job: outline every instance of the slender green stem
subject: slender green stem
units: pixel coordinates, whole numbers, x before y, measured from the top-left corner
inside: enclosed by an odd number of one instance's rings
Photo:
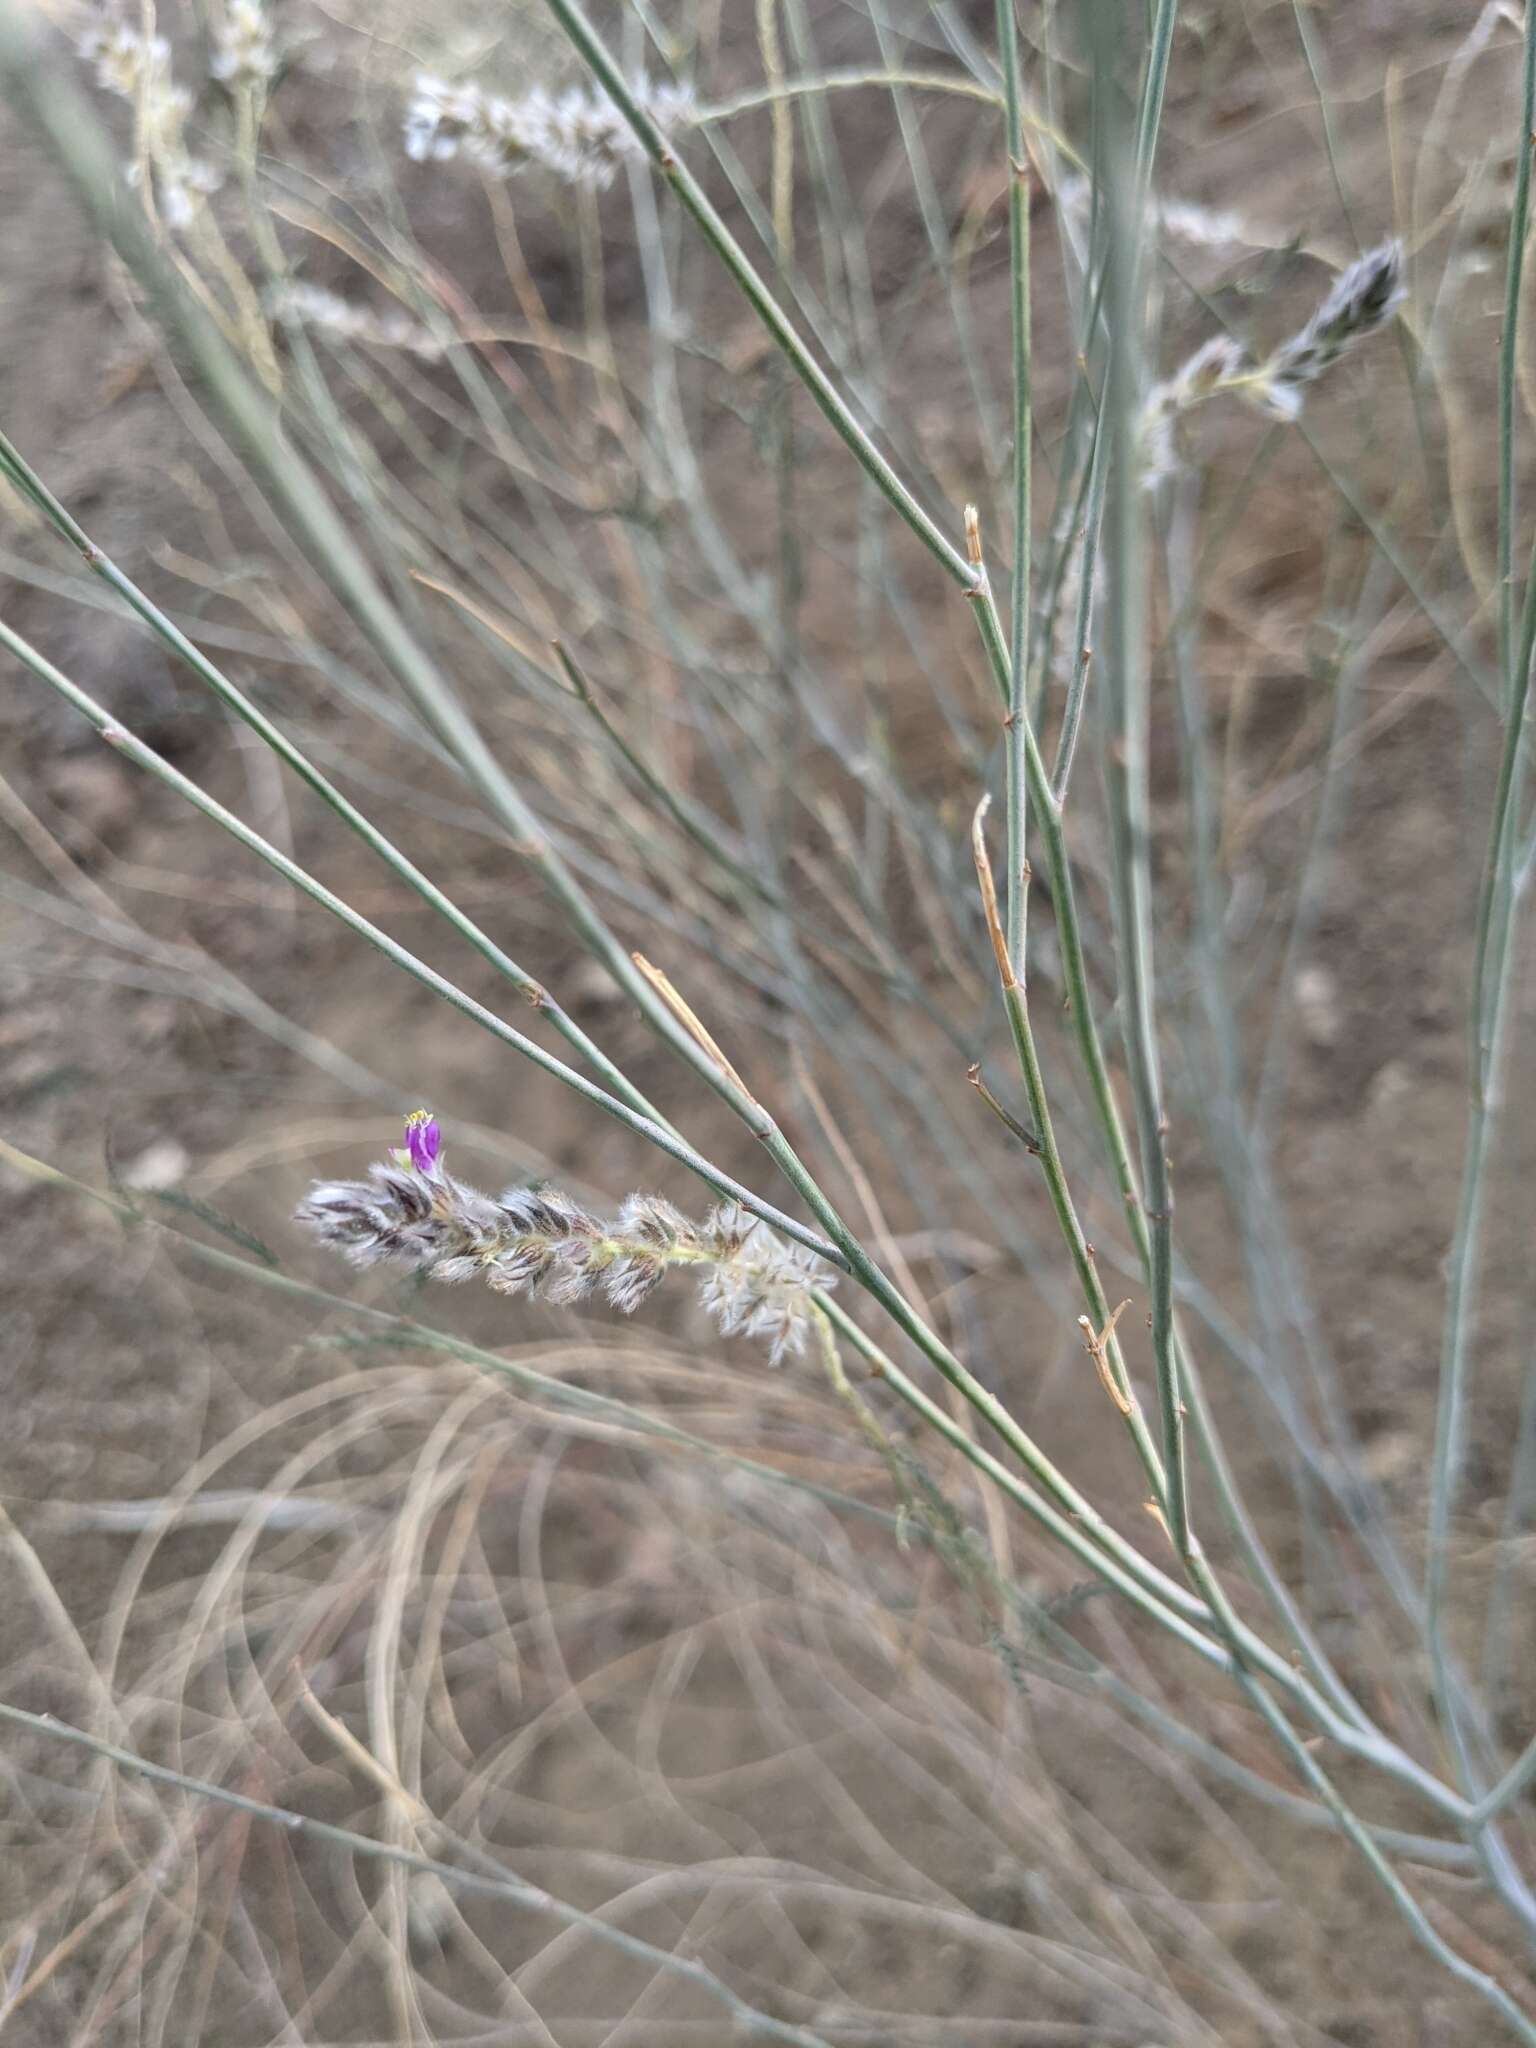
[[[1358,251],[1360,239],[1341,173],[1334,119],[1315,35],[1307,19],[1307,10],[1300,0],[1292,0],[1292,12],[1305,63],[1316,101],[1330,177],[1345,225]]]
[[[1025,152],[1019,53],[1014,0],[997,0],[1000,65],[1003,73],[1006,117],[1012,346],[1012,438],[1013,516],[1009,659],[1010,689],[1006,726],[1008,868],[1006,893],[1008,949],[1022,974],[1026,955],[1027,878],[1027,782],[1024,728],[1033,715],[1029,700],[1027,652],[1030,644],[1031,606],[1033,416],[1031,383],[1030,172]]]
[[[1515,1681],[1524,1630],[1517,1624],[1525,1612],[1527,1589],[1524,1581],[1525,1541],[1536,1518],[1536,1361],[1526,1357],[1509,1481],[1495,1549],[1495,1566],[1483,1619],[1482,1692],[1490,1712],[1497,1717],[1512,1695],[1524,1698]]]
[[[1168,71],[1178,11],[1178,0],[1159,0],[1154,17],[1138,116],[1135,149],[1136,187],[1139,205],[1150,196],[1151,177],[1161,123]]]
[[[1474,1807],[1470,1822],[1474,1828],[1481,1828],[1521,1797],[1536,1779],[1536,1738],[1534,1736],[1513,1766]]]
[[[820,95],[832,91],[867,89],[926,91],[959,95],[997,107],[1001,99],[993,89],[960,71],[945,73],[909,71],[899,69],[850,67],[836,69],[803,78],[786,78],[762,87],[755,87],[699,108],[692,118],[692,125],[701,127],[756,111],[787,99]]]
[[[1515,844],[1511,818],[1496,820],[1490,854],[1492,926],[1486,965],[1488,980],[1486,1024],[1474,1020],[1472,1101],[1457,1220],[1449,1259],[1435,1441],[1431,1470],[1425,1594],[1425,1627],[1435,1697],[1460,1788],[1476,1802],[1486,1778],[1473,1741],[1485,1731],[1469,1727],[1445,1623],[1450,1576],[1451,1528],[1460,1477],[1470,1370],[1470,1346],[1480,1264],[1487,1177],[1511,1012],[1510,942],[1517,899],[1512,868]],[[1536,1897],[1499,1833],[1486,1821],[1474,1836],[1489,1882],[1530,1934],[1536,1935]],[[1510,710],[1510,737],[1517,752],[1529,694],[1529,655]]]
[[[1474,1102],[1486,1093],[1492,1062],[1492,1033],[1490,1014],[1503,961],[1502,945],[1514,890],[1520,785],[1533,667],[1536,662],[1536,545],[1533,541],[1522,611],[1518,644],[1507,691],[1504,734],[1493,802],[1488,850],[1481,877],[1475,927],[1470,1026],[1470,1054]]]
[[[1504,416],[1504,402],[1513,381],[1529,180],[1532,111],[1536,108],[1536,7],[1527,12],[1522,126],[1517,147],[1516,221],[1512,219],[1501,368],[1500,601],[1504,734],[1476,918],[1469,1040],[1469,1126],[1455,1230],[1449,1259],[1435,1441],[1431,1467],[1425,1587],[1426,1630],[1437,1701],[1464,1789],[1476,1798],[1480,1784],[1462,1725],[1445,1625],[1451,1531],[1462,1461],[1471,1331],[1481,1248],[1486,1177],[1509,1019],[1511,936],[1516,908],[1515,861],[1519,795],[1536,644],[1536,546],[1528,572],[1517,649],[1513,644],[1513,529],[1512,415]]]
[[[1166,1478],[1165,1505],[1173,1547],[1183,1556],[1191,1546],[1183,1431],[1184,1408],[1173,1336],[1172,1265],[1173,1196],[1156,1029],[1150,859],[1149,729],[1150,696],[1144,644],[1145,579],[1134,435],[1139,412],[1142,309],[1137,248],[1139,215],[1126,209],[1140,187],[1126,188],[1115,130],[1105,121],[1100,183],[1105,199],[1109,360],[1100,433],[1107,435],[1108,487],[1106,570],[1109,583],[1104,694],[1107,726],[1106,775],[1114,850],[1112,876],[1125,1043],[1137,1121],[1150,1255],[1152,1331]],[[1094,12],[1100,32],[1095,51],[1100,98],[1109,100],[1115,39],[1106,0],[1100,0]],[[1149,149],[1143,128],[1137,157]]]
[[[982,459],[991,477],[998,475],[1004,439],[987,358],[978,345],[972,299],[956,255],[949,208],[933,169],[920,122],[909,92],[894,87],[890,99],[907,161],[913,198],[928,245],[934,275],[944,291],[958,357],[965,372]],[[883,60],[890,62],[900,37],[886,17],[884,8],[870,9],[870,20]]]
[[[767,1152],[801,1194],[840,1255],[839,1259],[950,1384],[955,1387],[1066,1513],[1092,1532],[1102,1550],[1135,1574],[1149,1569],[1142,1555],[1108,1523],[1035,1442],[1001,1401],[984,1386],[916,1313],[868,1255],[775,1127],[761,1132]],[[1255,1638],[1248,1639],[1249,1652],[1267,1668],[1277,1665],[1289,1677],[1286,1667]],[[1165,1579],[1168,1590],[1195,1618],[1204,1614],[1203,1604]]]
[[[1057,1142],[1030,1017],[1023,964],[1015,962],[1004,937],[984,841],[983,822],[988,799],[979,804],[973,825],[973,853],[999,976],[1001,990],[1035,1130],[1031,1150],[1039,1157],[1059,1229],[1071,1255],[1087,1309],[1088,1349],[1110,1376],[1114,1399],[1150,1481],[1156,1506],[1166,1514],[1167,1486],[1165,1473],[1134,1392],[1093,1254],[1075,1209]]]
[[[1095,427],[1088,474],[1086,511],[1080,547],[1078,588],[1071,648],[1071,672],[1063,710],[1051,780],[1052,793],[1058,805],[1064,803],[1077,749],[1086,703],[1092,657],[1091,632],[1094,609],[1094,591],[1107,481],[1106,443],[1101,416]]]
[[[1507,697],[1514,679],[1511,669],[1514,624],[1515,424],[1517,373],[1517,340],[1529,212],[1532,152],[1536,147],[1536,19],[1526,10],[1521,105],[1508,236],[1504,304],[1500,343],[1498,403],[1499,475],[1497,563],[1500,671]]]

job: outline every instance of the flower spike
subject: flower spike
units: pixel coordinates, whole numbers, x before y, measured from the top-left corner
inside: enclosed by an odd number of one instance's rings
[[[556,1306],[600,1297],[624,1314],[634,1313],[660,1284],[670,1268],[693,1268],[699,1303],[723,1335],[741,1334],[765,1344],[771,1365],[801,1352],[817,1309],[814,1294],[836,1285],[836,1275],[816,1255],[780,1242],[764,1224],[728,1202],[699,1223],[653,1195],[632,1194],[612,1219],[595,1216],[562,1192],[545,1186],[508,1188],[493,1199],[455,1179],[443,1168],[440,1127],[424,1108],[406,1119],[406,1146],[371,1168],[367,1182],[316,1183],[297,1211],[298,1219],[358,1267],[390,1262],[449,1284],[477,1278],[501,1295],[539,1293]]]

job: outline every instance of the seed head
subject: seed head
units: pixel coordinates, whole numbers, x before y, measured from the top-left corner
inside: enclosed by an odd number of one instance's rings
[[[270,21],[264,0],[226,0],[223,19],[213,36],[209,67],[211,77],[225,84],[253,86],[268,83],[277,69]]]
[[[539,1293],[552,1304],[573,1304],[597,1296],[627,1315],[649,1298],[673,1265],[698,1268],[700,1302],[722,1332],[767,1340],[771,1364],[801,1351],[810,1325],[814,1291],[835,1285],[835,1275],[812,1253],[780,1241],[765,1225],[734,1204],[721,1205],[700,1225],[659,1197],[632,1193],[612,1220],[603,1220],[557,1189],[511,1187],[493,1199],[457,1180],[444,1168],[440,1127],[428,1111],[419,1109],[406,1119],[406,1145],[371,1167],[366,1181],[316,1183],[297,1211],[298,1219],[358,1267],[394,1262],[450,1284],[477,1278],[505,1296]]]
[[[462,154],[504,175],[534,165],[550,170],[570,182],[598,189],[608,186],[623,160],[640,155],[640,145],[616,103],[596,90],[575,86],[556,96],[537,85],[515,101],[491,94],[473,81],[453,85],[425,73],[417,78],[405,118],[404,144],[407,155],[418,162],[444,162]],[[691,120],[695,101],[687,88],[654,84],[642,78],[631,87],[637,101],[665,133]]]
[[[426,361],[441,360],[445,347],[431,332],[397,307],[377,310],[348,300],[320,286],[297,279],[275,288],[267,300],[270,311],[278,317],[331,334],[343,341],[404,351]]]
[[[1300,414],[1307,386],[1322,376],[1351,348],[1390,321],[1406,298],[1401,244],[1393,237],[1366,254],[1341,273],[1326,298],[1303,327],[1279,347],[1257,373],[1252,389],[1253,401],[1278,419],[1293,420]]]
[[[699,1300],[724,1334],[768,1339],[770,1364],[778,1365],[786,1355],[799,1356],[810,1326],[811,1289],[833,1284],[824,1262],[802,1247],[782,1243],[766,1226],[732,1203],[716,1209],[704,1223],[704,1241],[716,1251],[715,1261],[700,1280]]]
[[[193,102],[190,93],[171,79],[169,44],[161,36],[146,37],[122,21],[103,21],[80,36],[75,44],[80,55],[94,64],[97,86],[133,102],[135,121],[135,151],[124,173],[131,188],[141,185],[144,160],[151,165],[155,198],[167,227],[182,230],[194,219],[200,201],[220,185],[218,168],[189,154],[182,133]]]
[[[122,21],[105,21],[81,33],[75,45],[80,56],[95,66],[95,81],[100,89],[131,99],[165,90],[168,85],[171,53],[169,43],[159,35],[148,37]]]
[[[1178,422],[1182,416],[1243,373],[1247,358],[1243,347],[1234,337],[1219,335],[1209,339],[1187,359],[1175,375],[1154,387],[1145,401],[1137,429],[1139,476],[1144,489],[1151,489],[1178,469]]]

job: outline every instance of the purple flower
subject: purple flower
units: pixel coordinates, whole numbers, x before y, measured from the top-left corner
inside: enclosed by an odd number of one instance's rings
[[[418,1109],[407,1116],[405,1124],[406,1147],[410,1163],[422,1175],[431,1175],[436,1171],[441,1149],[441,1129],[435,1117],[426,1109]]]

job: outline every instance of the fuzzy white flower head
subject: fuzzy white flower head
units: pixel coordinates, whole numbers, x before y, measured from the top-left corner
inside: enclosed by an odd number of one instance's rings
[[[485,97],[475,85],[455,87],[431,75],[423,74],[417,77],[405,118],[404,143],[407,156],[417,162],[450,161],[483,126]]]
[[[1407,298],[1402,245],[1392,237],[1345,268],[1309,321],[1274,352],[1254,378],[1251,395],[1255,403],[1278,420],[1293,421],[1302,409],[1306,388],[1324,375],[1345,353],[1393,319]]]
[[[175,232],[181,232],[191,225],[203,200],[219,188],[223,178],[219,168],[176,147],[156,154],[152,161],[152,178],[155,201],[165,225]],[[143,184],[142,164],[137,160],[125,166],[124,177],[129,189],[141,189]]]
[[[1239,244],[1251,244],[1259,238],[1245,221],[1230,211],[1209,208],[1189,200],[1153,195],[1148,204],[1149,223],[1171,239],[1182,241],[1193,247],[1221,248]],[[1086,216],[1092,204],[1093,188],[1089,180],[1078,173],[1062,178],[1057,187],[1057,205],[1078,219]]]
[[[182,231],[192,223],[201,201],[221,183],[219,170],[188,152],[182,136],[193,102],[189,91],[172,80],[170,46],[161,36],[146,37],[122,21],[104,21],[77,38],[79,55],[94,64],[97,85],[132,102],[135,118],[135,148],[124,174],[130,187],[142,186],[146,161],[150,167],[153,194],[162,219],[172,231]]]
[[[1243,221],[1231,211],[1211,209],[1190,201],[1168,199],[1157,202],[1157,221],[1165,235],[1195,247],[1220,248],[1251,241],[1252,237]]]
[[[1172,377],[1155,386],[1148,395],[1139,420],[1137,434],[1139,479],[1144,489],[1153,489],[1179,468],[1178,425],[1182,416],[1242,375],[1247,365],[1246,351],[1235,338],[1218,334],[1201,345]]]
[[[320,286],[303,281],[292,281],[271,293],[267,304],[274,315],[330,335],[341,341],[407,352],[425,361],[440,361],[445,353],[444,345],[431,332],[396,307],[379,311],[348,300]]]
[[[752,1218],[734,1204],[724,1204],[707,1219],[703,1235],[716,1253],[716,1262],[706,1270],[699,1286],[699,1300],[724,1334],[767,1340],[771,1365],[802,1352],[811,1323],[813,1289],[834,1287],[837,1279],[823,1260],[804,1248],[783,1242],[760,1221]]]
[[[152,93],[160,82],[169,78],[170,46],[162,36],[145,37],[139,31],[122,22],[106,22],[83,32],[75,45],[81,57],[95,66],[95,81],[100,88],[126,98],[136,98],[147,89]]]
[[[209,67],[210,75],[219,82],[234,85],[258,85],[271,80],[277,66],[270,19],[263,0],[226,0],[223,20],[214,33]]]
[[[536,85],[514,101],[492,95],[473,82],[453,86],[427,73],[417,77],[404,121],[405,154],[417,162],[443,162],[462,155],[505,173],[535,164],[572,183],[600,190],[610,183],[623,160],[641,155],[641,145],[619,107],[602,92],[575,85],[557,96]],[[639,105],[665,133],[692,119],[694,99],[686,88],[653,84],[640,78],[631,89]]]

